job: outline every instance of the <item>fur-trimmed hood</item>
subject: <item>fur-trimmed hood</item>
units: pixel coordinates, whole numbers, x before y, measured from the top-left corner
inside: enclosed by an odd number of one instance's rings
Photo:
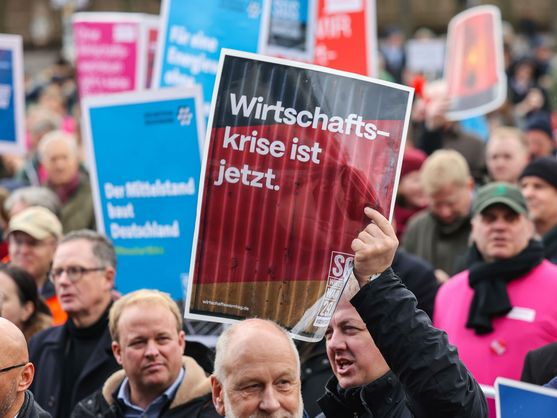
[[[188,402],[211,392],[210,378],[206,376],[204,371],[193,358],[184,355],[181,360],[185,370],[185,376],[177,391],[175,396],[169,408],[170,409]],[[126,376],[124,370],[119,370],[110,376],[106,381],[102,389],[102,395],[106,402],[111,406],[114,402],[113,395],[118,389]]]

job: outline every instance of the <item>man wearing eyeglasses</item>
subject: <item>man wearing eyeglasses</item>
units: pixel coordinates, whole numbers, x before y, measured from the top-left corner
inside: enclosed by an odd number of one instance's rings
[[[50,418],[50,415],[41,408],[35,401],[31,392],[27,390],[33,380],[34,372],[33,364],[28,361],[27,343],[23,334],[14,324],[4,318],[0,318],[0,418],[10,418],[14,417],[21,418]]]
[[[54,255],[50,277],[62,307],[68,314],[69,320],[62,326],[48,329],[36,335],[29,343],[31,360],[35,365],[37,373],[31,389],[38,403],[51,414],[59,418],[69,417],[74,406],[82,399],[102,387],[105,380],[119,368],[112,354],[111,345],[112,341],[108,329],[108,312],[111,305],[115,274],[116,257],[113,245],[103,236],[90,230],[80,230],[69,233],[61,240]]]

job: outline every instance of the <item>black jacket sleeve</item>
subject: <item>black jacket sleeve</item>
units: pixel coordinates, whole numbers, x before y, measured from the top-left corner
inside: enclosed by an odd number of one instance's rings
[[[444,418],[480,418],[487,417],[487,403],[479,385],[460,360],[456,348],[450,345],[444,332],[433,327],[430,320],[424,312],[416,309],[417,302],[413,294],[403,285],[398,278],[389,267],[380,277],[363,287],[351,301],[365,323],[376,344],[391,368],[404,386],[406,392],[418,410],[424,411],[424,416]]]

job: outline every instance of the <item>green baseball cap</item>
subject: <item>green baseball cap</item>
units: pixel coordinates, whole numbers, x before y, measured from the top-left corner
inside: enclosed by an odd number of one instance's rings
[[[497,204],[502,204],[519,214],[527,214],[527,204],[519,188],[508,183],[500,182],[493,182],[495,183],[490,183],[478,189],[472,208],[472,215],[475,216],[481,213],[490,206]]]

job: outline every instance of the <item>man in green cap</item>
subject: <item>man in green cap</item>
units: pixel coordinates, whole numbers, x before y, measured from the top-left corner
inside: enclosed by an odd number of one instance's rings
[[[461,359],[480,384],[493,385],[496,377],[501,376],[519,380],[525,355],[528,351],[557,339],[557,305],[554,301],[557,290],[557,267],[544,259],[543,247],[540,241],[534,240],[534,227],[528,216],[526,201],[517,187],[506,183],[491,183],[479,189],[472,208],[472,236],[473,244],[468,261],[469,269],[457,275],[441,287],[437,296],[434,312],[434,325],[446,331],[450,342],[458,348]]]

